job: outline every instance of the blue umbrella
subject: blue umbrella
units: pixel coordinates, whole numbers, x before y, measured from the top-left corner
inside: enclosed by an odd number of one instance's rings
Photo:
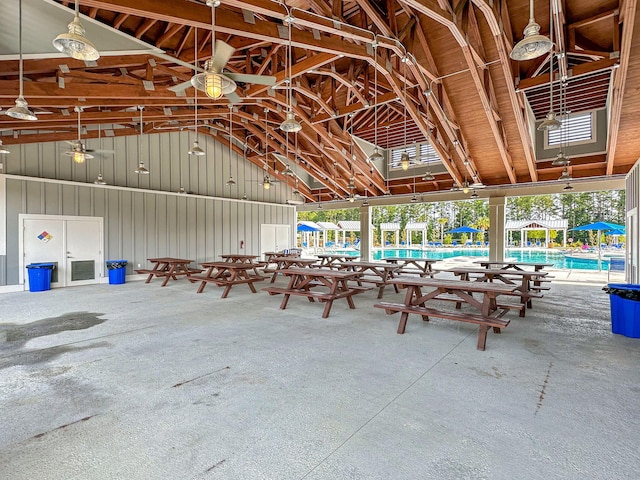
[[[462,226],[448,231],[445,233],[477,233],[482,231],[468,226]]]
[[[615,236],[625,235],[625,229],[614,229],[612,230],[607,231],[607,232],[608,235]]]
[[[618,230],[624,232],[625,230],[625,226],[607,222],[600,221],[590,224],[584,225],[570,229],[579,231],[588,230],[597,230],[598,254],[598,270],[601,271],[601,252],[600,243],[601,231],[605,231]]]
[[[604,231],[617,229],[618,230],[625,231],[625,226],[607,222],[599,221],[594,223],[580,226],[570,230],[595,230]]]
[[[301,224],[297,226],[297,231],[300,232],[315,232],[321,230],[319,229],[309,225],[303,224]]]

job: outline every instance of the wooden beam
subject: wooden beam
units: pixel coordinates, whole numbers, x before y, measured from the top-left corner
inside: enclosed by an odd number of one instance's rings
[[[614,75],[611,96],[609,114],[607,156],[606,175],[612,175],[613,173],[615,156],[617,147],[618,135],[628,72],[634,30],[637,18],[640,13],[636,11],[637,4],[637,0],[626,0],[623,4],[620,16],[623,22],[620,51],[620,65]]]

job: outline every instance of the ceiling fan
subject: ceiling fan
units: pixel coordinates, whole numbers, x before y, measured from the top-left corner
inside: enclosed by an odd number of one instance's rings
[[[115,153],[110,150],[97,150],[87,149],[81,139],[81,113],[84,108],[77,106],[73,109],[78,115],[77,123],[78,127],[78,136],[77,140],[67,142],[71,147],[71,149],[63,154],[72,157],[74,162],[80,164],[84,162],[85,160],[95,158],[91,153]]]
[[[196,64],[192,68],[198,72],[188,81],[169,88],[173,92],[181,92],[192,86],[205,93],[209,98],[218,99],[224,95],[233,103],[241,102],[241,98],[235,93],[237,86],[236,82],[274,86],[277,79],[273,76],[245,74],[238,74],[224,71],[225,66],[235,51],[235,48],[221,40],[215,40],[215,9],[221,4],[220,0],[207,0],[206,5],[212,8],[212,54],[210,59],[205,62],[203,71]]]

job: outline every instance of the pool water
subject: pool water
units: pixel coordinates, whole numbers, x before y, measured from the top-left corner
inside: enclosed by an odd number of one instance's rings
[[[539,262],[553,264],[555,269],[571,269],[596,271],[599,269],[607,271],[609,264],[608,258],[603,258],[600,262],[596,259],[584,258],[567,258],[561,252],[529,249],[505,249],[505,260],[512,260],[522,262]],[[440,248],[427,250],[409,249],[395,249],[373,250],[372,260],[379,260],[386,257],[419,258],[429,258],[438,260],[462,256],[473,257],[483,257],[488,258],[488,248],[470,248],[466,249],[454,248]],[[341,252],[357,255],[359,252]]]

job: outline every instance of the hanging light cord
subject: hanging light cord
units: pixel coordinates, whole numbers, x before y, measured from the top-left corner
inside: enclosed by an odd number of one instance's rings
[[[553,59],[554,55],[552,46],[550,53],[550,108],[549,112],[553,112],[553,70],[554,72],[553,63]],[[554,34],[553,27],[553,9],[550,8],[550,29],[549,34],[550,40],[553,46]]]
[[[194,127],[195,135],[195,142],[199,141],[198,140],[198,105],[198,89],[194,88],[194,92],[195,110],[194,108],[195,116],[195,123]],[[194,47],[195,65],[198,66],[198,30],[196,26],[195,30],[194,41]]]
[[[378,131],[377,133],[378,125],[378,80],[377,57],[377,40],[376,38],[374,45],[373,51],[374,55],[374,84],[375,94],[374,99],[375,103],[374,108],[374,138],[375,148],[378,149]]]
[[[20,80],[19,89],[19,97],[23,97],[23,64],[22,41],[22,0],[20,0],[19,5],[19,19],[20,17],[19,26],[19,50],[20,54],[19,61],[19,76]],[[77,6],[77,1],[76,4]]]

